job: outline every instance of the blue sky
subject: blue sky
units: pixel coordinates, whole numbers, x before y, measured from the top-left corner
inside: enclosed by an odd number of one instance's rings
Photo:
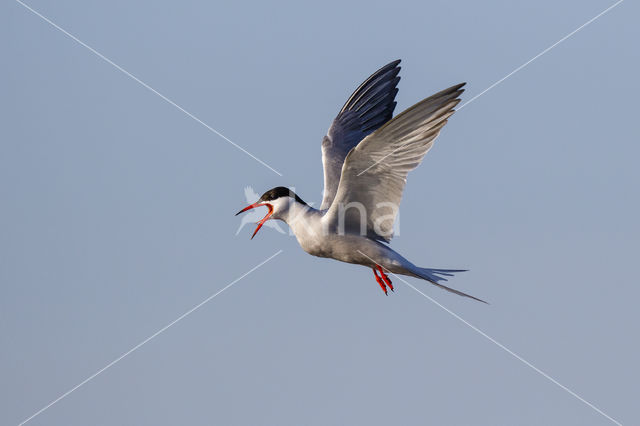
[[[3,2],[0,170],[0,281],[0,424],[18,424],[277,252],[283,252],[28,422],[33,425],[194,424],[254,425],[399,424],[560,424],[605,425],[613,422],[398,280],[395,293],[384,298],[369,269],[306,256],[291,236],[267,227],[251,242],[249,225],[236,235],[240,220],[232,214],[245,205],[244,188],[249,185],[259,193],[278,185],[292,186],[305,201],[320,203],[322,187],[320,141],[341,105],[364,78],[391,59],[403,59],[397,112],[452,84],[467,81],[464,103],[606,9],[615,2],[352,2],[215,4],[208,2],[32,2],[27,4],[281,173],[281,177],[14,1]],[[488,307],[447,293],[414,279],[410,283],[619,422],[638,423],[635,396],[640,393],[636,264],[640,231],[637,99],[639,94],[638,5],[627,0],[455,113],[421,166],[409,176],[400,213],[400,234],[391,245],[412,261],[426,267],[471,269],[450,282],[455,287],[492,302]]]

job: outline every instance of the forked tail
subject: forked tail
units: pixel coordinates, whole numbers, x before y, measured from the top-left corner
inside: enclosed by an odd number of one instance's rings
[[[433,284],[447,291],[485,303],[488,303],[483,300],[439,283],[442,281],[447,281],[447,277],[453,276],[455,273],[468,271],[466,270],[435,269],[415,267],[415,268],[412,272],[418,277],[428,281]]]

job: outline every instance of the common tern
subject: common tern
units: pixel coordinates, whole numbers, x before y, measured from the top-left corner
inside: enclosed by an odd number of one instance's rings
[[[465,83],[460,83],[426,98],[393,118],[401,60],[396,60],[377,70],[354,91],[335,118],[322,142],[322,157],[324,172],[324,193],[320,209],[312,208],[289,188],[277,187],[265,192],[258,201],[240,210],[236,215],[261,206],[268,207],[268,212],[257,224],[252,240],[267,220],[282,220],[289,225],[302,249],[312,255],[365,266],[372,269],[377,282],[385,294],[395,289],[387,273],[399,274],[423,279],[447,291],[486,303],[480,299],[441,284],[449,277],[464,270],[421,268],[415,265],[387,245],[393,236],[393,228],[408,173],[419,165],[460,101]]]

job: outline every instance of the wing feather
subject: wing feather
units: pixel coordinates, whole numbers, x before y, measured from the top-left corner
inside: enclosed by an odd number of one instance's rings
[[[439,92],[409,108],[367,136],[349,152],[344,161],[336,195],[324,218],[328,225],[338,232],[365,232],[368,237],[381,241],[391,241],[393,227],[408,173],[419,165],[451,115],[455,112],[454,107],[459,103],[465,82]],[[362,211],[358,206],[362,206],[366,213],[363,218]]]
[[[338,187],[343,164],[348,152],[360,142],[366,136],[377,129],[391,119],[396,104],[395,97],[398,91],[397,86],[400,79],[398,75],[400,60],[396,60],[379,69],[360,85],[348,99],[333,122],[322,142],[322,153],[324,172],[324,193],[321,209],[327,209],[330,205],[334,198]]]

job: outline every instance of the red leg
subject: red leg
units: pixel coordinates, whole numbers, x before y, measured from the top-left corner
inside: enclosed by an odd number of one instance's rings
[[[381,277],[379,277],[377,272],[376,268],[372,268],[375,276],[376,280],[385,294],[385,295],[389,295],[387,293],[387,289],[385,285],[385,283]]]
[[[392,291],[394,291],[394,287],[393,287],[392,283],[387,274],[386,275],[380,265],[376,265],[377,268],[384,282],[391,290]]]

